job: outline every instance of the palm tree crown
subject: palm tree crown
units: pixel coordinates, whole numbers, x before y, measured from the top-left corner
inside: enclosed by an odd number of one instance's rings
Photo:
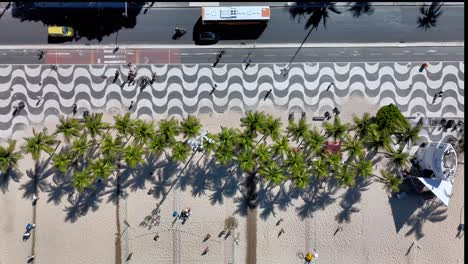
[[[82,132],[82,126],[78,119],[70,118],[64,118],[62,115],[60,118],[60,123],[56,126],[57,128],[55,134],[59,134],[60,133],[64,136],[65,140],[67,143],[71,141],[74,138],[78,137]]]
[[[3,146],[0,146],[0,172],[1,174],[5,174],[12,168],[13,168],[17,167],[17,163],[22,157],[21,153],[15,151],[16,144],[16,140],[10,140],[12,139],[8,140],[8,145],[5,149]]]
[[[202,126],[199,120],[195,117],[191,115],[187,115],[189,116],[181,122],[180,127],[185,139],[193,138],[199,135],[201,130]]]
[[[48,135],[47,132],[47,128],[42,131],[38,133],[33,129],[33,135],[34,136],[25,138],[26,143],[24,147],[24,151],[31,154],[34,160],[39,160],[42,151],[46,152],[46,153],[50,154],[55,150],[51,147],[56,143],[56,141],[53,135]]]

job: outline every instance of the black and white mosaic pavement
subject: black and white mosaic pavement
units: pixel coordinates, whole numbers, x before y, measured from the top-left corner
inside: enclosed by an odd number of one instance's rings
[[[0,138],[10,137],[15,131],[25,126],[38,125],[49,119],[58,119],[58,115],[72,115],[73,104],[78,104],[78,115],[87,110],[93,112],[100,111],[125,112],[134,100],[134,105],[131,110],[135,116],[149,115],[153,116],[182,115],[201,113],[254,110],[260,105],[269,105],[289,111],[297,111],[306,110],[316,117],[347,102],[350,96],[359,95],[380,107],[392,103],[396,104],[406,116],[445,117],[464,117],[464,62],[431,62],[427,70],[419,72],[420,64],[384,62],[386,63],[304,63],[292,65],[287,78],[281,75],[282,64],[263,64],[251,65],[246,71],[244,65],[238,64],[218,65],[215,69],[208,65],[137,65],[137,78],[145,77],[151,79],[154,71],[157,75],[155,82],[141,92],[138,86],[121,85],[126,78],[129,70],[127,66],[109,65],[102,66],[90,65],[60,65],[56,72],[46,65],[0,65]],[[13,117],[13,106],[24,100],[26,107],[18,115]],[[435,132],[429,138],[434,141],[439,140],[446,135]],[[434,94],[444,90],[444,96],[432,103]],[[119,79],[113,84],[114,74],[117,69],[121,72]],[[210,96],[213,83],[218,86]],[[271,93],[265,100],[265,95],[271,88]],[[39,96],[44,98],[38,103]],[[330,83],[335,84],[328,89]]]

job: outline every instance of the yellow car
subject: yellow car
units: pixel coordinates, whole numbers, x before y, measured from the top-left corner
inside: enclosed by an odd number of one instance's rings
[[[72,27],[60,26],[48,26],[48,35],[54,37],[73,37],[74,35],[74,31]]]

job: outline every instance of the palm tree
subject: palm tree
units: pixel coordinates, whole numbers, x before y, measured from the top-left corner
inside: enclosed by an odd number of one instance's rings
[[[353,166],[356,171],[356,174],[361,177],[366,178],[372,175],[373,175],[372,162],[372,161],[364,159],[359,159]]]
[[[240,133],[237,129],[222,127],[221,125],[221,130],[217,135],[217,139],[216,141],[218,142],[219,146],[232,146],[237,144]],[[253,147],[253,142],[252,145]]]
[[[177,142],[173,145],[172,152],[172,159],[176,162],[185,162],[187,159],[190,153],[190,146],[186,143],[181,142]]]
[[[287,128],[287,133],[288,137],[291,136],[295,142],[299,142],[301,139],[304,140],[309,132],[309,125],[306,121],[306,120],[301,118],[297,124],[293,121],[289,121]],[[302,144],[299,144],[299,148],[300,146]]]
[[[67,143],[71,142],[72,139],[78,137],[82,132],[82,126],[78,119],[70,118],[64,118],[62,115],[60,118],[60,123],[56,125],[56,130],[54,134],[58,134],[61,133]]]
[[[357,157],[361,158],[363,157],[365,153],[364,151],[363,142],[360,140],[351,138],[350,136],[347,136],[347,141],[344,142],[344,150],[347,151],[348,157],[348,161],[354,160]]]
[[[86,116],[85,121],[85,126],[89,135],[90,135],[94,142],[96,140],[96,136],[102,136],[105,130],[110,128],[110,125],[107,123],[102,121],[102,118],[103,114],[101,113],[94,113],[94,114]]]
[[[157,135],[154,135],[147,144],[147,147],[150,153],[153,153],[154,155],[158,155],[163,151],[164,151],[167,145],[167,144],[164,140],[164,138]]]
[[[254,150],[255,157],[259,159],[260,163],[264,163],[268,161],[270,158],[271,154],[270,150],[268,146],[262,143],[260,143]]]
[[[201,130],[202,126],[199,120],[195,117],[191,115],[188,115],[188,117],[182,121],[180,125],[181,131],[185,139],[193,138],[199,135]]]
[[[278,160],[278,159],[283,157],[287,154],[290,149],[289,143],[289,139],[285,136],[282,136],[276,140],[271,148],[272,152],[273,150],[273,155],[277,157],[273,160]]]
[[[284,163],[284,165],[287,169],[289,172],[293,174],[301,171],[305,169],[306,167],[305,157],[302,151],[296,151],[290,150]]]
[[[114,128],[117,130],[118,134],[126,138],[128,142],[130,136],[132,135],[135,127],[135,121],[131,119],[130,114],[128,111],[124,116],[114,116]]]
[[[154,124],[151,120],[151,122],[146,122],[140,119],[137,119],[135,123],[135,127],[133,133],[134,139],[134,143],[135,143],[141,146],[146,144],[153,136],[155,133],[154,128]]]
[[[335,176],[339,183],[342,187],[351,187],[354,185],[355,181],[354,177],[355,173],[355,172],[352,167],[347,166],[343,166],[338,169],[337,172]]]
[[[396,136],[398,139],[398,145],[401,141],[402,142],[409,147],[411,147],[411,144],[416,142],[416,141],[420,139],[420,138],[419,134],[422,128],[422,124],[417,124],[414,128],[410,125],[404,125],[401,130],[401,132],[397,133]]]
[[[439,2],[432,2],[430,6],[428,8],[426,4],[422,4],[424,5],[420,7],[420,12],[423,16],[418,17],[418,24],[419,24],[418,28],[421,28],[425,30],[436,26],[437,24],[437,19],[442,15],[442,11],[440,10],[442,6],[443,5]]]
[[[245,149],[253,149],[254,147],[254,141],[250,135],[248,133],[244,131],[242,132],[237,130],[238,133],[235,138],[236,139],[235,142],[238,146],[238,149],[244,150]]]
[[[68,151],[62,151],[58,154],[54,155],[52,158],[53,163],[53,167],[62,173],[66,173],[70,168],[70,166],[73,160],[73,153],[67,150]]]
[[[108,177],[113,173],[115,169],[115,165],[104,159],[99,158],[91,162],[89,168],[95,179],[100,178],[107,182]]]
[[[314,129],[305,134],[304,140],[306,149],[305,153],[311,153],[308,155],[316,155],[322,152],[324,145],[325,141],[325,137],[319,132],[317,128],[314,128]]]
[[[272,160],[269,161],[271,162],[269,162],[263,166],[261,166],[258,172],[258,173],[271,183],[273,183],[275,186],[280,184],[282,181],[286,179],[283,169],[279,167],[278,163]]]
[[[92,142],[91,142],[87,140],[87,136],[88,135],[84,134],[79,138],[74,140],[71,147],[72,151],[75,155],[75,160],[77,160],[83,157],[88,152],[92,145]]]
[[[88,187],[92,184],[93,180],[91,176],[90,168],[88,167],[84,167],[83,170],[75,172],[73,176],[73,181],[72,179],[73,187],[79,192],[85,191],[83,190]]]
[[[292,180],[296,187],[303,189],[304,188],[307,186],[309,178],[309,174],[306,168],[302,168],[301,170],[297,170],[290,173],[291,177]]]
[[[167,143],[168,144],[172,144],[176,141],[175,138],[179,133],[180,129],[179,128],[179,122],[175,119],[172,117],[169,119],[163,119],[159,121],[159,128],[157,131],[157,135],[163,138],[163,141]]]
[[[143,157],[145,153],[144,149],[137,145],[128,145],[124,150],[124,154],[123,158],[130,168],[134,168],[139,164],[145,163]]]
[[[263,134],[262,138],[257,142],[257,145],[260,141],[264,141],[269,137],[273,140],[275,140],[280,136],[281,132],[281,128],[282,124],[280,119],[278,118],[274,118],[273,116],[270,115],[266,116],[265,120],[261,129],[261,131]]]
[[[399,192],[399,187],[402,183],[403,182],[403,178],[393,173],[384,170],[380,170],[381,177],[376,175],[377,179],[384,184],[384,188],[386,191],[390,193]]]
[[[390,135],[387,134],[380,131],[373,131],[368,137],[366,141],[366,143],[369,149],[375,152],[378,152],[383,150],[388,151],[391,149],[392,139],[391,141]]]
[[[323,156],[326,157],[331,171],[338,171],[342,166],[342,158],[341,153],[336,153],[334,154],[333,153]]]
[[[103,139],[101,145],[101,153],[103,154],[104,158],[110,160],[111,162],[115,162],[121,154],[122,149],[123,147],[123,143],[121,137],[118,136],[114,139],[112,135],[108,134],[106,134]]]
[[[348,128],[349,130],[349,125],[345,123],[341,123],[341,121],[339,117],[335,117],[333,123],[325,122],[323,124],[324,129],[325,127],[326,134],[328,137],[332,136],[336,142],[336,140],[340,140],[346,135]]]
[[[244,150],[246,151],[242,151],[238,157],[239,167],[239,168],[248,173],[250,173],[254,171],[254,170],[257,166],[257,164],[254,158],[254,153],[250,150]]]
[[[257,134],[264,126],[264,124],[266,120],[266,117],[264,113],[255,111],[255,112],[251,111],[247,112],[245,117],[240,118],[241,123],[241,127],[243,127],[245,132],[253,138],[257,138]]]
[[[312,163],[313,164],[312,169],[313,172],[317,179],[323,179],[329,176],[330,174],[329,170],[329,166],[324,160],[322,157],[323,156],[320,156],[314,159]]]
[[[33,136],[31,137],[24,138],[26,142],[23,148],[26,153],[30,153],[35,161],[38,161],[40,158],[42,150],[50,155],[51,155],[54,150],[52,147],[57,142],[54,136],[52,135],[48,135],[47,133],[47,129],[45,129],[41,132],[37,133],[34,128],[33,131]]]
[[[397,151],[391,150],[389,154],[386,156],[390,158],[391,166],[395,169],[400,171],[409,168],[410,164],[410,160],[411,158],[410,154],[401,150]]]
[[[12,139],[8,140],[8,145],[5,149],[3,146],[0,146],[0,171],[1,175],[8,174],[11,169],[17,167],[17,163],[22,157],[21,153],[15,151],[16,144],[16,140],[10,140]]]
[[[357,117],[359,116],[354,115],[353,117],[354,125],[350,128],[355,132],[354,137],[356,138],[365,139],[375,131],[378,129],[378,125],[372,122],[372,118],[370,114],[366,112],[366,113],[363,114],[362,118]]]
[[[222,146],[218,148],[215,152],[215,156],[218,162],[223,165],[225,166],[235,159],[234,150],[235,152],[235,147],[232,145],[225,145],[227,146]]]

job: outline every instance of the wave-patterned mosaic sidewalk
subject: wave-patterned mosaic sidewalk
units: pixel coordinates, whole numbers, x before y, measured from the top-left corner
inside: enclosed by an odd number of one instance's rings
[[[346,102],[351,95],[363,95],[371,102],[381,106],[391,103],[396,104],[406,116],[447,117],[464,117],[464,62],[440,62],[431,64],[427,70],[419,72],[420,64],[402,63],[305,63],[292,65],[287,78],[281,75],[282,64],[260,64],[250,66],[246,71],[241,64],[220,65],[213,69],[210,65],[137,65],[137,79],[144,76],[150,79],[154,71],[157,75],[155,82],[141,92],[138,86],[121,86],[122,80],[126,80],[128,72],[127,66],[107,65],[103,66],[85,65],[59,65],[57,72],[44,65],[0,65],[0,137],[5,138],[21,127],[43,123],[47,118],[56,118],[60,114],[71,115],[74,102],[78,105],[78,115],[86,110],[95,111],[127,111],[131,101],[135,102],[132,110],[136,116],[147,115],[183,115],[200,113],[253,110],[261,103],[293,111],[305,110],[313,112],[313,116],[318,116]],[[24,101],[27,105],[18,116],[13,117],[13,107],[20,101]],[[444,90],[444,96],[432,104],[434,93]],[[116,70],[121,72],[120,79],[113,83],[113,77]],[[37,96],[42,96],[44,100],[37,105]],[[214,82],[218,87],[210,96]],[[265,95],[271,89],[273,93],[264,100]],[[335,86],[326,90],[332,81]]]

